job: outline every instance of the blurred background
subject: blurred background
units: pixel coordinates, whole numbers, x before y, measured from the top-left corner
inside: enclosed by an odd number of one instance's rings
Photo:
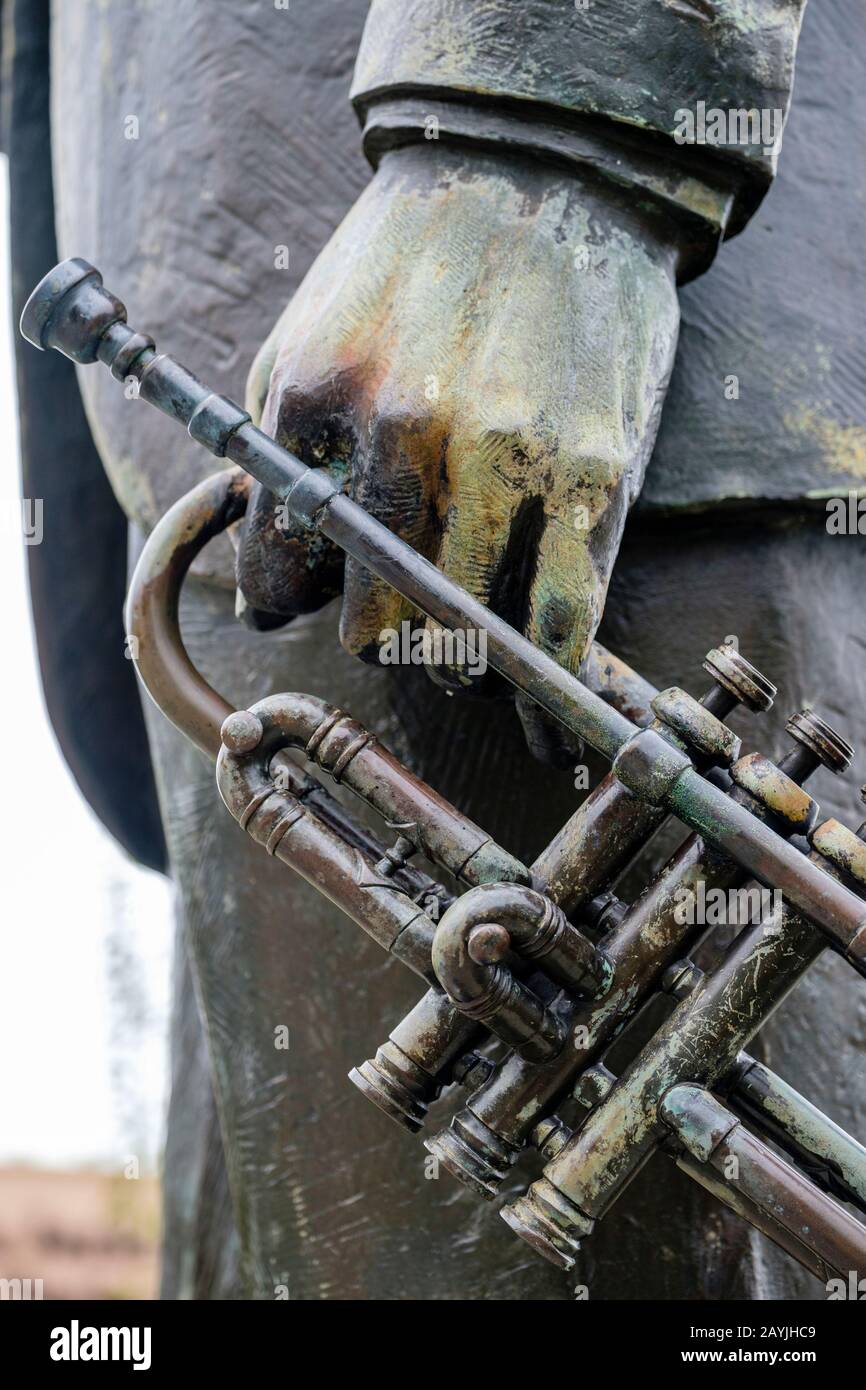
[[[0,1279],[42,1279],[45,1298],[137,1298],[157,1296],[159,1230],[159,1169],[166,1095],[170,962],[172,927],[169,882],[129,861],[87,808],[60,756],[43,707],[33,641],[25,573],[9,290],[6,159],[0,160],[0,510],[0,654],[0,723],[4,737],[4,792],[0,807]]]

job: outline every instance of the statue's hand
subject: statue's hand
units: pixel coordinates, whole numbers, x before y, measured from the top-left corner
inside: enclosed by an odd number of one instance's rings
[[[555,168],[451,149],[431,143],[387,154],[369,187],[318,259],[258,355],[251,374],[248,406],[266,429],[307,461],[344,470],[357,501],[565,666],[577,671],[597,627],[628,507],[640,488],[671,366],[679,322],[671,251],[612,195]],[[398,630],[411,611],[396,593],[349,559],[345,564],[329,543],[287,526],[273,498],[259,489],[249,511],[238,557],[239,586],[260,625],[315,609],[343,588],[341,639],[347,650],[375,662],[386,630]],[[532,746],[542,754],[552,741],[534,708],[520,710]]]

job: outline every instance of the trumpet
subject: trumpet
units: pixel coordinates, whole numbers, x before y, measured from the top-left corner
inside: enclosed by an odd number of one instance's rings
[[[349,1074],[361,1093],[412,1134],[424,1128],[430,1103],[449,1087],[463,1092],[462,1107],[425,1144],[446,1170],[485,1199],[494,1198],[521,1151],[533,1145],[545,1161],[543,1174],[499,1213],[515,1233],[563,1270],[573,1268],[582,1243],[657,1149],[824,1282],[866,1269],[866,1149],[747,1051],[765,1021],[827,947],[866,975],[866,822],[855,831],[821,813],[804,785],[819,765],[844,774],[854,753],[843,737],[809,708],[788,719],[789,748],[777,761],[748,752],[725,722],[737,706],[756,715],[770,708],[778,692],[729,641],[710,651],[704,665],[710,684],[698,699],[679,687],[660,691],[596,643],[580,678],[568,672],[425,560],[350,498],[326,468],[310,468],[252,424],[246,411],[210,389],[126,322],[125,307],[86,260],[58,264],[37,286],[24,309],[20,330],[39,349],[56,349],[81,365],[100,361],[230,467],[204,480],[166,514],[148,539],[131,584],[126,617],[139,677],[165,715],[215,762],[218,794],[243,831],[302,876],[423,981],[424,994],[377,1051]],[[332,540],[443,629],[484,632],[489,665],[604,757],[611,767],[533,864],[526,866],[404,766],[350,715],[309,694],[280,694],[238,711],[206,683],[184,649],[178,618],[180,588],[197,553],[244,515],[254,477],[300,524]],[[616,896],[623,871],[669,816],[691,832],[634,902]],[[739,933],[721,945],[682,908],[698,892],[740,893],[748,904]],[[608,1066],[611,1042],[660,994],[672,1002],[668,1017],[617,1076]],[[313,770],[347,786],[377,813],[396,840],[367,831],[330,793]],[[411,862],[417,855],[445,872],[446,883]]]

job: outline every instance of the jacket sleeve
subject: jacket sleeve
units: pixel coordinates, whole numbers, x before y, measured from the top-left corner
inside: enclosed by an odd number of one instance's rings
[[[356,66],[352,97],[363,125],[366,152],[374,165],[384,150],[408,141],[441,136],[583,165],[673,215],[686,230],[691,248],[682,265],[684,279],[707,267],[721,238],[740,231],[761,201],[775,173],[792,87],[796,47],[805,0],[373,0]]]

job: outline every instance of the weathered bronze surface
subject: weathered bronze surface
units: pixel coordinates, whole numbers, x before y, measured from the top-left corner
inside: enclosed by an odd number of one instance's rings
[[[351,1075],[360,1090],[408,1129],[419,1129],[430,1101],[451,1081],[477,1090],[468,1106],[428,1147],[472,1188],[491,1196],[530,1135],[548,1161],[543,1177],[501,1212],[511,1228],[554,1263],[569,1269],[583,1240],[657,1148],[672,1153],[680,1167],[817,1275],[866,1271],[866,1229],[828,1194],[863,1207],[863,1149],[769,1072],[761,1076],[742,1050],[828,944],[866,974],[866,823],[855,833],[820,812],[801,784],[819,765],[842,773],[853,755],[845,740],[807,708],[788,721],[795,747],[777,764],[754,753],[736,761],[741,743],[722,722],[737,703],[758,712],[776,692],[739,654],[723,645],[706,658],[715,685],[699,702],[678,688],[656,694],[602,651],[593,665],[602,695],[568,674],[347,498],[329,471],[309,468],[253,426],[247,413],[209,389],[125,324],[125,309],[86,262],[66,261],[36,288],[22,318],[22,331],[36,346],[56,348],[82,364],[101,360],[214,453],[240,464],[286,504],[299,524],[328,536],[435,622],[485,631],[492,667],[612,762],[612,770],[557,839],[529,870],[383,749],[362,725],[310,695],[277,695],[237,712],[201,678],[186,654],[178,627],[179,588],[195,554],[244,512],[248,487],[237,468],[201,484],[165,518],[146,545],[130,593],[129,626],[140,673],[155,701],[202,750],[216,756],[219,793],[241,826],[276,857],[314,884],[379,944],[427,982],[429,991],[381,1049]],[[679,915],[683,891],[748,884],[752,875],[783,898],[757,908],[719,960],[704,972],[687,959],[708,933]],[[669,812],[696,831],[633,905],[618,902],[612,891],[623,866]],[[291,749],[353,789],[399,834],[390,850],[370,839],[285,755]],[[678,1000],[674,1011],[617,1076],[604,1065],[605,1048],[658,988]],[[805,1171],[833,1174],[811,1184],[708,1093],[715,1086]],[[456,900],[407,864],[417,851],[470,890]],[[570,1088],[589,1113],[574,1131],[555,1112]],[[490,1033],[513,1050],[500,1063],[476,1052]]]

